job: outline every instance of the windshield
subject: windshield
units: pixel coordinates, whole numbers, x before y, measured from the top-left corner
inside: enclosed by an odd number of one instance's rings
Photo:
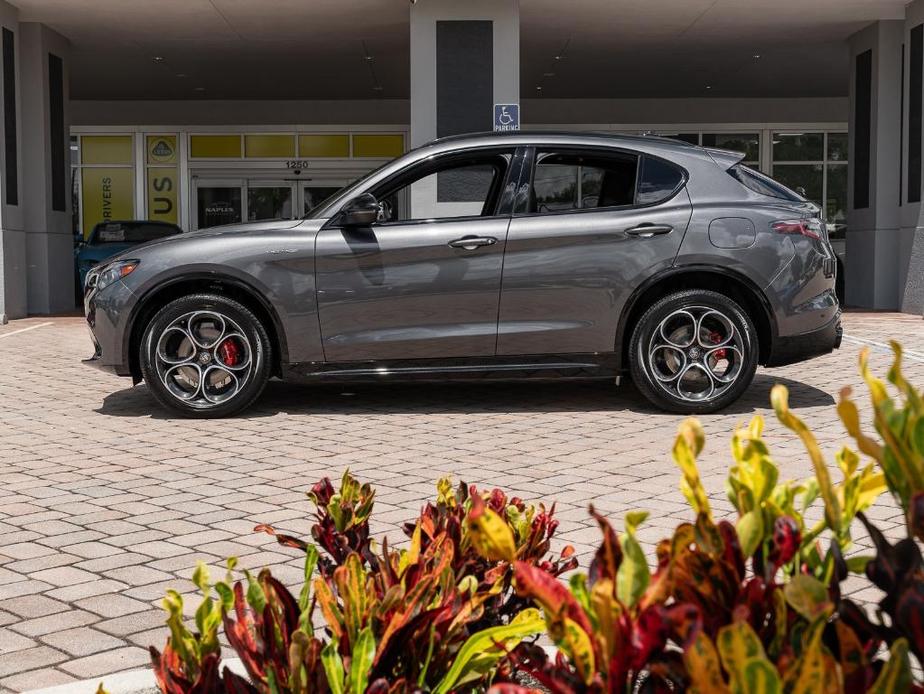
[[[181,228],[168,224],[144,222],[112,222],[97,225],[89,241],[89,245],[123,244],[127,243],[138,244],[181,233]]]

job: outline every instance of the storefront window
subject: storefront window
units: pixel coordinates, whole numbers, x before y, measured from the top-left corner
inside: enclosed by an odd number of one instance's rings
[[[833,238],[843,238],[846,231],[848,135],[842,132],[826,133],[778,132],[773,134],[773,177],[821,207],[827,223],[829,235]]]
[[[824,133],[774,133],[773,140],[773,162],[824,161]]]
[[[134,169],[134,138],[131,134],[97,135],[80,135],[71,145],[72,176],[76,179],[72,183],[72,192],[76,193],[79,185],[79,205],[74,205],[79,211],[78,220],[83,237],[87,238],[97,223],[134,219],[135,214],[134,201],[135,190]],[[75,234],[79,231],[75,226]]]
[[[822,164],[775,164],[773,178],[777,180],[806,198],[820,205],[824,195],[823,190],[824,168]]]
[[[702,146],[707,147],[712,147],[746,153],[746,157],[744,163],[755,168],[759,167],[760,151],[760,135],[756,133],[702,133]]]

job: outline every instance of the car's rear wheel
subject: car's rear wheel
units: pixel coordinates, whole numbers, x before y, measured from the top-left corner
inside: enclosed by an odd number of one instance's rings
[[[166,408],[187,417],[214,418],[230,416],[246,408],[260,395],[270,375],[270,342],[265,328],[257,317],[245,306],[231,299],[211,294],[199,294],[176,299],[157,312],[146,327],[141,343],[140,363],[143,377],[156,399]]]
[[[635,326],[630,345],[629,360],[633,381],[644,396],[660,409],[683,414],[698,414],[719,410],[735,401],[751,383],[757,366],[759,347],[753,323],[737,303],[722,294],[706,290],[686,290],[671,294],[661,299],[647,310]]]

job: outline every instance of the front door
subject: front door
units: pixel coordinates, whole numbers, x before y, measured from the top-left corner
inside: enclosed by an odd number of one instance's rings
[[[529,195],[521,197],[508,234],[499,318],[497,355],[613,353],[620,312],[631,294],[646,278],[672,266],[693,209],[684,187],[684,172],[663,160],[630,152],[608,150],[539,150],[533,157]]]
[[[511,177],[513,150],[491,148],[444,156],[418,165],[399,174],[370,191],[380,202],[380,221],[367,227],[345,227],[336,218],[316,236],[316,271],[320,322],[326,361],[332,362],[493,356],[495,352],[501,275],[513,188]]]

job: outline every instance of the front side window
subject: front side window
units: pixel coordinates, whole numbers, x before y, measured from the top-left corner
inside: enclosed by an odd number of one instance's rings
[[[506,175],[512,159],[512,152],[491,152],[451,157],[442,161],[425,163],[371,191],[379,201],[381,208],[379,223],[486,216],[495,214]]]
[[[545,213],[581,209],[629,206],[634,205],[638,157],[626,154],[604,155],[592,153],[567,153],[540,151],[537,155],[533,178],[530,212]]]

